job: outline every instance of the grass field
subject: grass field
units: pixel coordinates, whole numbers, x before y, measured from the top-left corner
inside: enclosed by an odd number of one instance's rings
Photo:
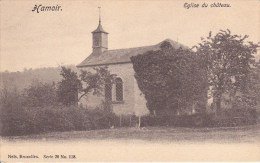
[[[256,125],[237,127],[209,128],[193,128],[171,127],[148,127],[139,129],[137,128],[120,128],[99,130],[85,131],[58,132],[44,133],[45,134],[22,136],[6,137],[2,140],[12,141],[33,140],[43,141],[72,140],[79,140],[83,141],[94,140],[124,140],[128,141],[135,140],[149,141],[166,142],[201,142],[224,143],[254,143],[259,141],[260,129],[260,124]]]
[[[1,151],[0,160],[8,162],[45,162],[91,161],[150,161],[237,161],[260,161],[260,146],[259,142],[260,128],[260,124],[256,125],[230,128],[186,128],[164,127],[149,127],[140,129],[134,128],[120,128],[103,130],[83,131],[61,132],[43,133],[45,134],[22,136],[6,137],[2,137],[0,147]],[[60,155],[68,156],[73,155],[77,156],[75,160],[65,159],[44,158],[45,155],[49,156]],[[27,155],[34,155],[39,158],[19,159],[8,158],[8,155]]]

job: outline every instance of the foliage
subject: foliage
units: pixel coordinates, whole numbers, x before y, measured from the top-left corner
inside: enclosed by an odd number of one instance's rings
[[[24,94],[23,94],[25,106],[32,107],[41,107],[45,106],[56,105],[57,103],[57,92],[55,83],[51,83],[53,84],[39,82],[35,81],[37,82],[33,82],[28,88],[24,89]]]
[[[247,103],[243,105],[249,105],[249,107],[255,107],[256,105],[260,106],[260,100],[259,102],[260,96],[260,61],[259,61],[255,63],[250,72],[247,79],[247,83],[245,86],[246,89],[245,90],[243,95],[239,97],[240,98],[236,101],[242,103]],[[242,104],[237,104],[240,105]]]
[[[78,76],[76,72],[72,71],[70,68],[62,67],[61,74],[63,78],[61,82],[59,82],[58,89],[58,100],[67,106],[73,105],[77,105],[78,101],[82,98],[88,94],[92,93],[94,95],[102,95],[105,83],[108,81],[112,83],[114,80],[115,75],[110,73],[107,67],[97,67],[93,68],[93,71],[90,71],[82,70],[79,76]],[[77,96],[80,95],[79,97]]]
[[[0,101],[0,115],[1,135],[4,135],[5,133],[12,134],[18,134],[16,133],[22,134],[26,133],[30,128],[30,124],[28,120],[29,116],[25,111],[21,109],[21,107],[23,103],[23,99],[19,91],[15,88],[9,90],[5,88],[1,90]]]
[[[257,119],[256,110],[254,109],[247,108],[242,106],[242,107],[235,108],[224,110],[222,111],[220,116],[212,116],[211,121],[211,125],[209,126],[220,127],[226,127],[239,126],[246,125],[255,124]]]
[[[212,96],[213,96],[213,100],[216,105],[216,109],[217,113],[220,113],[222,97],[224,93],[233,96],[235,96],[237,92],[246,92],[247,79],[251,69],[251,65],[253,64],[254,60],[253,54],[256,54],[258,45],[251,42],[246,43],[247,35],[243,36],[236,35],[232,35],[229,29],[225,31],[221,30],[214,36],[212,36],[211,31],[206,39],[202,38],[202,41],[197,48],[197,53],[202,59],[201,64],[207,68],[207,74],[208,78],[209,90]]]
[[[89,118],[93,129],[104,129],[109,128],[116,125],[117,121],[116,122],[117,118],[116,115],[112,112],[108,110],[104,110],[103,106],[102,108],[97,108],[93,110],[89,111]]]
[[[161,45],[161,49],[156,51],[150,51],[143,54],[135,56],[131,58],[135,72],[135,77],[137,81],[138,85],[140,89],[144,94],[147,101],[147,106],[150,111],[165,109],[170,109],[175,111],[183,109],[188,106],[192,104],[201,101],[205,97],[206,91],[205,73],[202,66],[200,66],[199,61],[200,58],[195,55],[192,51],[185,49],[174,49],[169,42],[165,42]]]
[[[51,105],[47,106],[26,106],[24,101],[28,99],[23,97],[25,95],[15,90],[2,90],[0,98],[0,135],[6,136],[17,135],[24,135],[55,131],[82,131],[95,129],[99,129],[110,128],[115,122],[115,115],[110,111],[104,109],[102,105],[100,108],[94,109],[83,108],[74,106]]]
[[[46,132],[55,131],[87,130],[104,128],[108,128],[115,122],[110,119],[113,119],[114,114],[101,106],[98,111],[94,110],[90,110],[86,108],[82,108],[73,106],[69,106],[57,105],[57,102],[55,85],[46,83],[34,82],[27,88],[22,91],[19,91],[15,88],[8,88],[1,89],[0,94],[0,135],[23,135]]]
[[[108,115],[103,111],[99,109],[97,110],[91,110],[80,108],[73,106],[68,107],[62,106],[48,106],[50,107],[45,107],[25,108],[27,107],[14,108],[11,112],[5,111],[1,113],[1,122],[2,128],[0,134],[5,136],[16,135],[24,135],[55,131],[83,131],[97,129],[101,129],[110,128],[110,125],[113,125],[113,121],[111,119],[112,115]]]
[[[115,75],[110,73],[107,67],[97,67],[93,68],[93,71],[90,71],[82,70],[80,75],[79,77],[82,83],[82,86],[80,90],[81,95],[80,96],[78,100],[79,100],[86,95],[90,93],[91,93],[94,95],[102,95],[102,91],[103,93],[105,83],[108,82],[112,83],[114,81]]]
[[[143,126],[172,126],[191,127],[208,127],[212,125],[211,120],[211,116],[206,114],[202,114],[198,113],[199,114],[183,115],[174,115],[176,116],[170,115],[166,115],[152,116],[150,115],[143,117]]]
[[[80,80],[78,78],[77,73],[73,71],[69,68],[63,67],[61,67],[61,71],[60,75],[63,77],[58,86],[58,101],[67,106],[73,105],[77,105],[79,89],[81,89],[82,85]]]

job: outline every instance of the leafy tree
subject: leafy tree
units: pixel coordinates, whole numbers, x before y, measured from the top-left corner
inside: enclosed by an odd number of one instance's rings
[[[5,108],[19,108],[21,107],[23,103],[23,99],[21,94],[16,87],[15,88],[11,88],[11,89],[4,88],[0,90],[0,108],[3,109],[8,110]]]
[[[248,108],[252,108],[256,106],[256,105],[260,106],[260,100],[259,102],[260,96],[260,61],[259,61],[255,63],[254,64],[252,67],[247,79],[246,78],[246,83],[244,91],[239,95],[236,98],[236,99],[235,103],[241,106],[245,105],[247,109]]]
[[[61,74],[63,78],[58,87],[58,93],[59,101],[68,106],[71,105],[77,105],[78,101],[82,98],[88,94],[92,93],[94,95],[102,95],[105,83],[106,82],[108,81],[112,83],[114,79],[115,75],[111,74],[110,73],[107,68],[108,67],[96,67],[91,71],[82,70],[79,76],[78,77],[77,73],[68,68],[62,67]]]
[[[78,78],[78,77],[77,73],[73,71],[69,68],[63,67],[61,67],[61,71],[60,75],[63,77],[61,81],[59,82],[58,87],[58,101],[67,106],[73,105],[77,105],[78,99],[78,93],[82,86],[81,82]]]
[[[205,100],[206,90],[205,73],[199,63],[199,58],[191,51],[187,49],[174,49],[169,42],[165,42],[161,44],[160,50],[154,51],[149,51],[141,55],[138,55],[131,58],[135,72],[135,77],[137,81],[139,87],[142,92],[145,96],[147,102],[147,106],[149,110],[153,112],[157,110],[166,109],[170,109],[174,111],[180,110],[185,108],[190,105],[200,101],[204,98]]]
[[[21,92],[19,92],[17,88],[12,88],[10,89],[4,88],[0,90],[0,135],[12,135],[24,133],[29,127],[28,119],[29,115],[25,113],[23,106],[23,98]]]
[[[92,71],[90,71],[82,70],[81,73],[79,77],[81,82],[83,83],[81,88],[80,91],[81,94],[79,98],[77,99],[79,100],[86,95],[90,93],[91,93],[94,95],[102,95],[102,93],[104,90],[104,84],[105,86],[106,82],[113,83],[116,75],[110,73],[107,67],[96,67],[92,69],[94,70]]]
[[[211,31],[206,39],[202,38],[202,41],[197,48],[197,53],[202,59],[201,64],[207,68],[207,72],[209,88],[209,93],[213,96],[213,100],[216,105],[216,110],[218,114],[221,112],[221,106],[222,98],[223,94],[229,94],[233,96],[238,92],[244,92],[247,86],[247,79],[251,69],[254,59],[253,54],[256,54],[258,45],[251,42],[246,42],[247,36],[232,35],[229,29],[225,31],[221,30],[213,37]]]
[[[41,107],[55,105],[57,104],[57,91],[55,83],[50,84],[48,83],[43,83],[36,81],[34,81],[28,88],[24,89],[23,94],[24,100],[24,104],[25,106],[34,107]]]
[[[254,86],[253,89],[250,90],[254,90],[255,99],[256,99],[258,105],[260,106],[260,100],[259,102],[260,96],[260,59],[256,64],[255,69],[253,71],[253,76],[252,74],[253,81],[252,86]]]

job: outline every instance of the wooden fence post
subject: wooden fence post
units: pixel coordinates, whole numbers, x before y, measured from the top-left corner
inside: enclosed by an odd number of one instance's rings
[[[141,126],[141,116],[139,116],[139,121],[138,128],[142,127]]]
[[[121,127],[122,123],[121,125],[122,121],[122,117],[120,113],[120,122],[119,126]]]

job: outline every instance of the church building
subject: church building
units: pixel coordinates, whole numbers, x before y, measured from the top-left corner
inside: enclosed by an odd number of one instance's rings
[[[89,96],[85,99],[83,98],[80,102],[84,107],[84,105],[96,107],[102,103],[102,100],[108,100],[112,101],[112,107],[115,114],[120,115],[131,115],[142,116],[150,113],[146,106],[146,101],[138,86],[138,85],[134,76],[135,73],[131,62],[130,57],[145,53],[145,52],[153,50],[159,50],[161,44],[166,41],[170,42],[174,48],[178,49],[180,47],[187,48],[187,47],[169,39],[164,40],[154,45],[128,48],[124,49],[108,49],[108,35],[109,33],[104,30],[101,24],[101,20],[99,18],[99,23],[97,29],[92,32],[92,53],[83,61],[77,66],[79,69],[88,70],[98,66],[107,66],[111,74],[116,74],[117,76],[114,84],[110,86],[106,86],[104,90],[104,96],[101,97],[97,96]]]

